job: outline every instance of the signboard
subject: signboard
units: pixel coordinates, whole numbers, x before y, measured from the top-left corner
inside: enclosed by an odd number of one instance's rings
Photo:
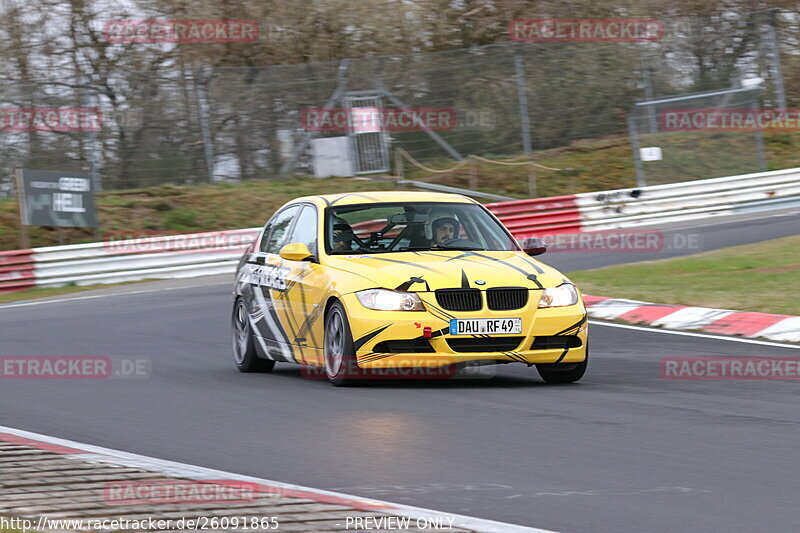
[[[642,161],[658,161],[662,160],[662,151],[660,147],[645,147],[640,149],[640,155]]]
[[[345,136],[340,137],[330,137],[314,139],[311,142],[313,160],[314,176],[317,178],[323,178],[335,176],[344,177],[350,177],[354,175],[352,164],[350,158],[350,138]]]
[[[46,171],[19,169],[17,173],[17,188],[19,195],[21,222],[23,226],[88,227],[97,227],[92,180],[90,175],[70,172]]]

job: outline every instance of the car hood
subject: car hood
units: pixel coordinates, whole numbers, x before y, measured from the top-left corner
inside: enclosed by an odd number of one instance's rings
[[[537,289],[557,286],[568,280],[558,271],[520,252],[504,251],[428,251],[375,254],[334,255],[328,257],[327,264],[331,267],[356,274],[372,281],[375,287],[417,292],[449,288],[471,288],[486,289],[494,287],[522,287]]]

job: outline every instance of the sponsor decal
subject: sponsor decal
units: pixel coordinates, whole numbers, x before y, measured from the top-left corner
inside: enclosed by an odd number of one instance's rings
[[[252,270],[245,271],[242,276],[242,282],[256,285],[279,291],[286,291],[287,283],[287,278],[290,273],[290,268],[274,265],[255,266]]]

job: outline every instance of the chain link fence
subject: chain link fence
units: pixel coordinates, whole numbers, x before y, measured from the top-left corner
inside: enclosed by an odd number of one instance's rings
[[[747,118],[747,110],[758,110],[762,89],[755,87],[722,90],[640,101],[635,104],[629,116],[629,128],[638,186],[644,186],[763,171],[767,170],[763,131],[745,127],[742,122],[730,124],[732,118]]]
[[[567,146],[575,140],[627,135],[631,126],[639,146],[662,146],[669,157],[656,164],[644,163],[649,184],[739,173],[757,169],[764,164],[753,133],[698,142],[689,134],[668,135],[653,126],[652,115],[660,112],[656,105],[634,105],[638,99],[684,94],[703,77],[690,64],[691,25],[682,20],[668,24],[662,41],[655,43],[505,43],[460,50],[257,68],[230,68],[173,62],[138,72],[113,71],[102,78],[59,73],[47,77],[20,81],[0,78],[0,110],[45,107],[98,108],[103,122],[98,131],[23,131],[5,127],[0,130],[0,173],[7,179],[16,167],[86,171],[96,174],[103,189],[135,188],[165,183],[192,184],[280,177],[293,174],[312,175],[312,139],[347,135],[346,131],[311,131],[304,122],[304,109],[342,105],[349,94],[380,99],[380,106],[451,110],[455,125],[430,131],[421,128],[383,132],[395,147],[403,148],[417,160],[458,159],[469,154],[498,157]],[[766,87],[760,94],[761,104],[774,105],[768,47],[756,43],[750,56],[712,89],[725,89],[738,84],[743,73],[752,72],[766,76]],[[707,98],[702,106],[740,105]],[[788,86],[790,100],[797,97]]]

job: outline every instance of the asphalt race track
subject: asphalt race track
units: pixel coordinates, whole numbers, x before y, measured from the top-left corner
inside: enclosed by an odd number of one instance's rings
[[[794,531],[798,528],[800,393],[797,381],[672,381],[659,377],[659,360],[675,356],[800,356],[798,349],[592,324],[590,368],[581,383],[565,386],[544,386],[534,369],[518,365],[499,366],[493,379],[433,381],[381,381],[350,389],[336,389],[323,380],[304,379],[298,367],[280,363],[273,374],[239,374],[232,363],[230,341],[231,280],[220,277],[119,287],[44,303],[0,306],[0,355],[100,355],[149,358],[152,375],[141,379],[77,380],[0,380],[0,425],[222,470],[563,532]],[[723,239],[726,246],[797,233],[798,216],[701,228],[707,250]],[[554,254],[543,259],[565,270],[631,260],[627,254],[594,254],[582,259],[571,254]]]

